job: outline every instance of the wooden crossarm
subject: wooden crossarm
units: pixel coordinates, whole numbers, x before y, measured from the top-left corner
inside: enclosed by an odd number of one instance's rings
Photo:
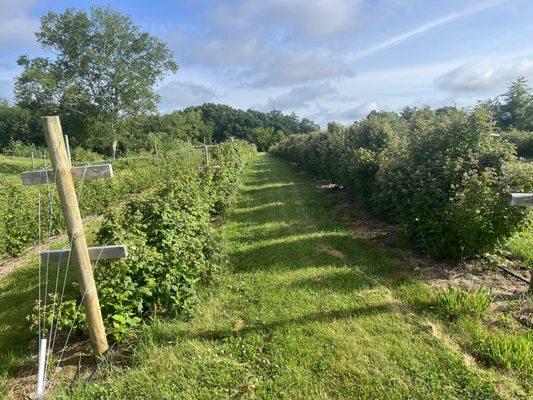
[[[98,179],[105,178],[109,178],[113,177],[112,164],[104,164],[102,165],[85,166],[77,167],[73,167],[70,169],[73,181]],[[22,183],[25,185],[34,185],[51,183],[55,183],[55,173],[53,169],[46,169],[48,170],[29,171],[21,173]]]
[[[88,250],[90,260],[102,260],[123,258],[127,257],[127,250],[125,245],[111,245],[109,246],[89,247]],[[70,257],[71,249],[63,249],[61,250],[53,250],[42,252],[40,254],[42,263],[49,263],[56,264],[67,263],[68,260],[75,261]]]
[[[510,196],[510,205],[513,206],[527,206],[532,207],[533,205],[533,193],[511,193]]]

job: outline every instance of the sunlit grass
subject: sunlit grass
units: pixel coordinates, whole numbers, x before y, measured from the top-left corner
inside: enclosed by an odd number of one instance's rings
[[[229,257],[227,271],[214,286],[205,289],[193,319],[189,321],[155,319],[134,338],[129,367],[111,366],[104,369],[104,376],[88,385],[78,382],[57,397],[63,399],[217,399],[222,398],[265,399],[493,399],[525,396],[525,390],[514,377],[465,363],[463,354],[435,335],[427,319],[437,317],[424,311],[434,299],[431,290],[417,279],[397,277],[398,265],[390,252],[375,248],[344,225],[333,211],[334,196],[285,163],[262,153],[247,171],[244,190],[233,210],[227,217],[220,235]]]

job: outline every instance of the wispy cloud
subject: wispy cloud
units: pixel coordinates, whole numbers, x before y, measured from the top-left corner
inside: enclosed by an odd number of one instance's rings
[[[440,18],[424,24],[416,28],[397,35],[366,49],[354,52],[347,57],[348,60],[355,61],[389,48],[434,28],[460,18],[497,6],[509,1],[510,0],[491,0],[474,5],[461,11],[452,13]]]

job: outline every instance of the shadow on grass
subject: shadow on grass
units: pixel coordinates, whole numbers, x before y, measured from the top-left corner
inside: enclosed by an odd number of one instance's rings
[[[194,332],[189,329],[177,325],[170,327],[170,329],[159,329],[153,327],[151,336],[155,344],[167,344],[174,341],[178,338],[185,339],[197,339],[222,341],[228,337],[245,335],[255,333],[266,333],[294,325],[298,327],[302,327],[308,324],[319,323],[330,323],[339,320],[362,317],[372,315],[396,312],[391,304],[374,305],[344,309],[328,310],[310,313],[290,318],[264,323],[253,323],[244,327],[237,331],[233,329],[220,329],[206,330]]]
[[[306,278],[297,280],[291,283],[290,286],[296,289],[306,289],[314,292],[319,291],[332,291],[344,293],[350,293],[359,290],[369,289],[375,285],[375,282],[367,276],[367,275],[353,269],[337,271],[322,276]]]

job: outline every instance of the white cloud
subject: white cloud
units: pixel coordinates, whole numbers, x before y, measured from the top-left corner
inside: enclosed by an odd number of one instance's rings
[[[326,51],[308,51],[304,52],[292,52],[281,54],[278,57],[265,59],[261,65],[260,76],[253,84],[258,87],[281,86],[287,86],[331,78],[351,77],[355,75],[352,69],[349,67],[337,57]]]
[[[511,83],[519,77],[523,76],[530,81],[533,81],[533,58],[529,58],[513,63],[509,63],[489,66],[481,65],[477,65],[472,63],[464,64],[441,75],[435,79],[435,85],[440,88],[452,92],[470,94],[496,95],[501,93]]]
[[[205,86],[188,81],[172,81],[157,89],[158,93],[161,97],[161,101],[163,108],[172,109],[179,107],[184,107],[203,104],[202,103],[211,101],[216,95],[215,91]]]
[[[210,14],[210,19],[213,25],[223,30],[241,30],[250,28],[267,30],[288,36],[296,37],[302,39],[310,39],[330,36],[351,30],[358,22],[357,16],[361,0],[247,0],[229,5],[223,4],[213,8]]]
[[[369,113],[375,110],[379,110],[379,107],[377,103],[373,101],[367,101],[369,102],[364,102],[354,108],[338,112],[332,114],[333,119],[337,119],[341,121],[353,121],[365,118]]]
[[[289,91],[274,98],[270,98],[267,104],[263,108],[267,110],[275,109],[288,110],[292,110],[309,107],[309,103],[315,99],[336,93],[336,91],[329,82],[318,82],[318,83],[296,86]]]

